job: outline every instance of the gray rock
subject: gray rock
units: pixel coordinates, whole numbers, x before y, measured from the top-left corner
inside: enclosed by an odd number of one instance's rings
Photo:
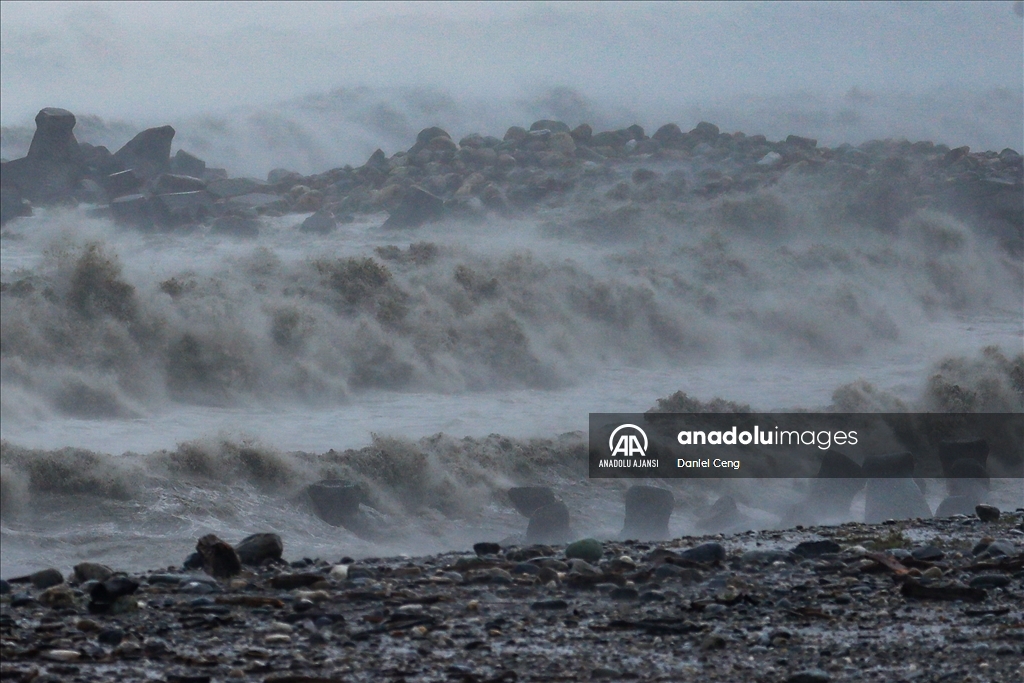
[[[15,189],[20,197],[36,203],[47,204],[72,199],[72,192],[84,175],[85,167],[82,153],[73,131],[76,121],[74,115],[67,110],[55,108],[45,108],[38,113],[35,120],[36,128],[27,156],[3,164],[3,185],[9,189]]]
[[[547,130],[553,133],[558,133],[562,132],[567,133],[571,133],[569,126],[561,121],[551,120],[539,120],[530,125],[530,131]]]
[[[786,683],[829,683],[832,679],[831,675],[824,671],[819,669],[809,669],[794,673],[786,679]]]
[[[183,150],[179,149],[170,162],[170,171],[175,174],[199,178],[203,178],[207,170],[205,161]]]
[[[159,194],[197,191],[206,190],[206,182],[198,177],[168,173],[159,176],[153,186],[153,194]]]
[[[794,555],[788,551],[770,550],[751,550],[743,553],[740,557],[741,564],[771,564],[777,561],[792,563],[796,559]]]
[[[133,169],[146,178],[151,178],[170,170],[170,150],[175,131],[170,125],[143,130],[112,156],[126,169]]]
[[[275,168],[268,173],[267,182],[271,185],[284,185],[288,184],[292,185],[297,184],[302,180],[302,175],[297,172],[281,168]]]
[[[556,498],[553,491],[548,487],[531,487],[513,487],[508,490],[508,497],[518,512],[524,516],[529,517],[538,509],[556,502]]]
[[[570,518],[567,506],[561,502],[554,502],[538,509],[533,512],[527,530],[526,539],[528,543],[564,543],[571,538]]]
[[[642,485],[637,485],[629,488],[625,494],[625,516],[624,525],[619,538],[627,539],[660,540],[669,537],[669,522],[675,503],[673,493],[666,489]]]
[[[702,142],[713,143],[717,140],[720,133],[718,126],[707,122],[700,122],[689,133],[689,137],[698,142]]]
[[[114,572],[110,567],[98,563],[84,562],[77,564],[74,568],[74,572],[75,580],[81,583],[92,580],[103,582],[112,576]]]
[[[710,563],[719,562],[725,559],[726,555],[725,548],[720,544],[716,542],[708,542],[683,551],[678,555],[683,559],[700,563]]]
[[[392,211],[382,227],[387,228],[394,228],[417,227],[425,223],[438,220],[444,215],[444,200],[419,186],[413,185],[405,192],[396,208]]]
[[[945,553],[941,550],[931,545],[914,548],[911,552],[911,556],[915,559],[928,562],[936,562],[941,560],[945,557]]]
[[[306,218],[299,227],[299,232],[319,234],[328,234],[337,228],[337,221],[332,212],[322,209]]]
[[[889,519],[927,518],[933,515],[921,491],[912,479],[868,479],[865,502],[865,523],[879,523]]]
[[[993,522],[998,521],[1001,513],[999,509],[994,506],[984,504],[980,504],[975,507],[975,513],[980,520],[984,522]]]
[[[132,169],[126,170],[111,174],[102,179],[102,185],[110,199],[115,199],[119,197],[138,193],[145,181],[142,175],[138,172]]]
[[[196,549],[203,561],[203,570],[212,577],[220,579],[229,578],[241,572],[241,562],[237,553],[231,545],[211,533],[198,540]]]
[[[817,144],[817,140],[815,139],[808,138],[795,135],[788,135],[785,142],[788,146],[803,149],[811,149],[815,148]]]
[[[809,541],[801,542],[792,550],[793,554],[805,558],[813,558],[822,555],[839,553],[842,547],[834,541],[826,539],[825,540]]]
[[[28,216],[32,215],[32,209],[30,201],[25,197],[19,188],[15,187],[2,187],[0,190],[0,225],[4,225],[9,221],[19,217]]]
[[[258,193],[268,188],[268,184],[257,179],[251,178],[225,178],[219,179],[209,180],[207,184],[207,190],[216,197],[227,199],[227,198],[238,197],[249,194]]]
[[[331,525],[348,527],[357,517],[360,510],[359,505],[367,500],[365,494],[359,485],[348,480],[326,479],[313,484],[307,488],[307,492],[313,504],[314,510],[319,517]]]
[[[281,537],[274,533],[259,533],[248,536],[235,546],[235,550],[242,564],[258,566],[269,560],[280,560],[283,552],[283,543]]]
[[[1011,577],[1001,574],[984,574],[973,577],[968,584],[972,588],[998,588],[1010,585],[1011,581]]]
[[[162,194],[152,197],[150,201],[150,214],[159,222],[166,225],[180,225],[189,224],[201,221],[211,215],[213,211],[213,200],[205,190],[178,192]]]
[[[974,514],[974,510],[978,500],[977,496],[952,495],[946,497],[940,504],[933,515],[937,518],[949,517],[955,515],[965,515],[969,516]]]
[[[425,149],[431,142],[440,137],[447,138],[450,140],[450,135],[445,131],[438,127],[430,127],[420,131],[417,135],[416,143],[408,150],[408,155],[413,155]]]
[[[592,128],[589,124],[583,123],[578,126],[569,133],[577,145],[589,145],[593,134]]]
[[[30,575],[30,580],[33,587],[41,590],[64,583],[64,578],[59,570],[52,568],[41,570]]]
[[[275,194],[259,192],[230,197],[225,202],[225,208],[230,211],[246,211],[267,212],[276,210],[283,211],[288,209],[286,200]]]

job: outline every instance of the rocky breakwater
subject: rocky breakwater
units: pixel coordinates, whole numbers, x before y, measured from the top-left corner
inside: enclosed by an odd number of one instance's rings
[[[469,552],[417,557],[283,561],[284,544],[275,534],[257,534],[234,546],[212,535],[203,537],[186,566],[128,575],[96,563],[80,563],[66,579],[56,568],[1,583],[0,643],[4,681],[116,680],[305,682],[403,680],[515,681],[520,680],[751,680],[796,683],[861,680],[1019,680],[1024,652],[1024,509],[1011,513],[985,510],[978,516],[741,533],[655,542],[582,540],[571,544],[511,546],[481,541]]]
[[[880,140],[828,148],[797,134],[775,142],[762,135],[722,132],[716,125],[703,121],[687,132],[670,122],[649,135],[640,125],[595,133],[587,123],[571,128],[561,121],[539,120],[527,128],[512,126],[500,137],[475,133],[456,140],[437,126],[421,130],[411,148],[388,155],[377,149],[361,167],[345,166],[307,177],[281,168],[270,172],[266,180],[230,177],[183,150],[169,156],[174,131],[168,126],[144,131],[116,153],[74,141],[74,115],[63,110],[43,109],[37,118],[37,130],[28,157],[3,164],[4,222],[31,210],[30,203],[89,201],[106,206],[121,221],[147,227],[202,227],[243,237],[259,233],[258,215],[311,214],[299,226],[302,231],[324,234],[358,214],[388,213],[387,228],[409,228],[450,217],[478,218],[492,212],[507,215],[580,201],[585,215],[567,228],[600,237],[630,231],[645,213],[678,215],[679,205],[702,200],[720,201],[733,220],[769,229],[772,217],[742,202],[743,197],[793,176],[814,180],[829,194],[829,214],[848,222],[888,232],[919,208],[935,208],[962,216],[997,238],[1012,254],[1024,254],[1024,163],[1016,150],[974,152],[928,141]]]

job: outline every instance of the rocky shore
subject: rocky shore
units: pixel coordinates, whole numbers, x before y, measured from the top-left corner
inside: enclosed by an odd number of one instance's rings
[[[256,534],[233,547],[212,535],[200,539],[189,569],[177,566],[130,576],[99,564],[80,563],[67,578],[56,568],[2,582],[2,679],[14,681],[256,681],[278,683],[345,681],[496,681],[687,680],[810,683],[845,680],[914,681],[1019,681],[1024,664],[1024,509],[1007,514],[982,505],[979,515],[741,533],[655,542],[582,540],[566,545],[505,546],[483,541],[468,551],[426,557],[344,558],[282,560],[287,546],[274,534]]]
[[[639,125],[597,133],[586,123],[571,129],[562,121],[546,120],[509,128],[501,138],[475,133],[456,141],[440,126],[423,129],[410,149],[389,155],[378,149],[361,167],[345,166],[307,177],[284,169],[272,169],[266,179],[233,178],[182,149],[170,156],[175,130],[167,125],[143,131],[113,154],[107,148],[78,142],[74,136],[75,116],[64,109],[46,108],[36,116],[37,129],[27,157],[3,162],[2,223],[31,213],[33,205],[93,204],[99,214],[145,230],[200,229],[243,238],[260,234],[259,216],[312,213],[298,227],[303,232],[328,233],[360,214],[387,213],[386,228],[410,227],[447,218],[483,218],[490,214],[521,215],[537,207],[554,208],[575,202],[593,214],[574,221],[569,229],[599,237],[636,227],[643,215],[673,218],[690,202],[738,198],[775,185],[787,178],[811,178],[837,195],[830,214],[867,227],[889,230],[920,207],[947,211],[975,222],[1013,253],[1024,253],[1024,163],[1016,150],[978,152],[928,141],[874,140],[855,146],[819,147],[816,140],[795,135],[773,142],[760,135],[724,132],[712,123],[702,122],[686,133],[675,122],[663,125],[650,135]],[[722,206],[733,219],[770,230],[773,216],[741,202]]]

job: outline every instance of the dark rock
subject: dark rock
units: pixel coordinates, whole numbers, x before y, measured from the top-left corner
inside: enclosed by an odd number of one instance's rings
[[[608,147],[614,149],[618,149],[624,146],[632,138],[631,134],[622,129],[617,131],[605,131],[592,135],[589,145],[592,147]]]
[[[84,178],[77,186],[73,194],[74,198],[79,202],[100,205],[108,203],[108,195],[100,184],[90,178]]]
[[[144,184],[145,180],[140,173],[132,169],[126,170],[108,175],[102,180],[102,184],[109,198],[114,199],[123,196],[138,193]]]
[[[259,234],[259,222],[256,218],[239,216],[220,216],[211,223],[210,230],[211,234],[221,234],[249,238],[257,237]]]
[[[31,584],[37,589],[44,589],[64,583],[64,578],[59,570],[52,568],[41,570],[30,575]]]
[[[30,595],[26,593],[12,593],[10,600],[10,606],[16,608],[33,606],[39,603]]]
[[[832,679],[831,675],[824,671],[819,669],[807,669],[792,674],[786,679],[786,683],[829,683]]]
[[[115,647],[121,643],[124,638],[125,634],[121,629],[115,628],[108,628],[100,631],[97,635],[97,641],[102,644],[112,647]]]
[[[176,174],[166,173],[159,176],[153,186],[153,194],[160,194],[197,191],[205,190],[207,183],[198,177]]]
[[[5,595],[11,593],[11,585],[5,580],[0,580],[0,595]]]
[[[216,197],[227,199],[261,192],[268,188],[268,184],[257,179],[249,178],[225,178],[221,179],[207,180],[207,190]]]
[[[382,227],[387,228],[416,227],[425,223],[438,220],[444,215],[444,200],[419,186],[413,185],[405,192],[396,208],[392,211]]]
[[[242,564],[259,566],[269,559],[280,560],[283,552],[283,543],[281,537],[274,533],[259,533],[248,536],[235,546],[235,550]]]
[[[982,574],[972,578],[968,585],[972,588],[1000,588],[1010,585],[1011,581],[1011,577],[1001,574]]]
[[[528,562],[519,562],[509,572],[514,575],[518,574],[533,575],[539,575],[541,569],[538,565]]]
[[[744,564],[765,565],[771,564],[777,561],[791,563],[798,559],[794,554],[788,551],[768,550],[758,550],[754,549],[743,553],[740,557],[740,562]]]
[[[109,567],[102,564],[88,562],[84,562],[74,566],[74,572],[75,580],[81,583],[92,580],[99,581],[104,581],[110,578],[115,572]]]
[[[243,212],[251,211],[260,212],[286,211],[288,209],[287,200],[277,195],[264,192],[257,192],[231,197],[225,201],[225,208],[230,211]]]
[[[498,543],[482,542],[474,544],[473,549],[478,556],[491,555],[498,555],[501,551],[501,547]]]
[[[148,198],[142,194],[130,194],[113,199],[110,204],[111,212],[115,220],[120,224],[145,228],[153,227],[153,218],[151,214]]]
[[[366,500],[364,492],[358,484],[345,480],[328,479],[320,481],[309,486],[307,492],[313,504],[314,511],[321,519],[334,526],[345,526],[352,523],[359,513],[359,505]]]
[[[669,148],[678,147],[682,145],[686,137],[677,124],[673,123],[669,123],[662,126],[652,135],[652,139]]]
[[[601,542],[592,538],[577,541],[568,545],[565,550],[565,557],[570,559],[575,558],[581,559],[589,563],[597,563],[601,558],[603,554],[603,548]]]
[[[568,125],[562,122],[553,120],[539,120],[530,125],[530,131],[547,130],[553,133],[557,133],[561,132],[570,133],[570,129]]]
[[[116,576],[94,585],[90,591],[90,596],[93,602],[108,604],[112,603],[118,598],[129,595],[133,595],[139,587],[139,582],[126,576]]]
[[[203,561],[203,571],[217,579],[228,578],[241,572],[241,562],[237,553],[231,545],[211,533],[198,540],[196,549]]]
[[[151,178],[170,170],[170,150],[175,131],[170,125],[143,130],[113,155],[114,159],[121,163],[124,168],[137,170],[144,178]]]
[[[302,176],[297,172],[281,168],[274,168],[268,174],[267,181],[270,185],[283,186],[293,186],[301,182]]]
[[[536,601],[531,604],[531,609],[538,610],[562,610],[568,608],[568,604],[565,600],[557,599],[552,599],[550,600],[544,600]]]
[[[583,123],[578,126],[569,133],[577,145],[589,145],[593,134],[592,128],[589,124]]]
[[[4,225],[9,221],[19,217],[32,215],[32,209],[31,204],[19,188],[13,186],[9,187],[5,186],[0,188],[0,225]],[[6,163],[2,165],[6,168]]]
[[[526,535],[527,543],[564,543],[571,537],[570,518],[567,506],[559,501],[544,506],[535,510],[531,516]]]
[[[183,563],[183,568],[187,570],[197,570],[202,568],[202,557],[197,551],[189,555]]]
[[[644,129],[639,124],[634,124],[625,129],[629,135],[631,140],[639,142],[647,139]]]
[[[177,192],[162,194],[152,197],[150,201],[150,214],[155,220],[164,225],[173,226],[191,224],[201,221],[211,215],[213,211],[213,201],[208,192],[200,191]]]
[[[517,143],[526,139],[529,137],[528,132],[523,128],[519,126],[513,126],[508,128],[503,138],[503,142]]]
[[[86,143],[79,143],[79,149],[81,153],[81,164],[86,175],[93,177],[104,177],[113,173],[124,170],[122,165],[117,161],[105,146],[96,146]]]
[[[333,213],[325,209],[321,209],[306,218],[299,227],[299,232],[319,234],[328,234],[337,228],[337,221]]]
[[[270,582],[273,588],[283,590],[291,590],[297,588],[307,587],[324,580],[324,576],[313,573],[294,573],[290,574],[280,574],[272,578]],[[353,578],[350,574],[350,579]]]
[[[826,539],[827,540],[807,541],[799,543],[792,551],[795,555],[806,558],[813,558],[822,555],[839,553],[842,547],[834,541]]]
[[[668,524],[675,504],[674,497],[671,491],[651,486],[637,485],[630,487],[625,494],[625,517],[624,526],[620,534],[620,538],[651,540],[657,540],[669,538]]]
[[[198,178],[204,178],[207,169],[205,161],[183,150],[179,149],[171,160],[169,169],[172,173],[187,176]]]
[[[932,545],[928,545],[913,549],[910,554],[914,559],[927,562],[936,562],[940,561],[945,557],[945,553],[941,550]]]
[[[975,507],[975,513],[980,520],[984,522],[993,522],[998,521],[1001,513],[999,509],[993,506],[985,504],[980,504]]]
[[[436,138],[448,138],[450,141],[450,135],[445,131],[438,127],[430,127],[420,131],[417,135],[416,142],[408,151],[408,155],[414,155],[422,150],[427,148]]]
[[[1010,556],[1014,555],[1018,552],[1012,543],[1004,540],[999,540],[986,544],[980,544],[971,552],[980,557],[989,557]]]
[[[794,135],[789,135],[786,139],[785,143],[789,146],[804,149],[811,149],[815,148],[818,140]]]
[[[700,122],[694,129],[689,132],[689,137],[698,142],[703,142],[714,143],[718,139],[720,132],[718,126],[707,122]]]
[[[679,557],[688,561],[707,564],[724,561],[726,554],[725,548],[720,544],[716,542],[708,542],[686,550],[680,553]]]
[[[556,502],[556,498],[553,491],[548,487],[531,487],[513,487],[508,490],[508,497],[518,512],[524,516],[529,517],[538,509]]]
[[[964,458],[955,460],[949,467],[946,481],[947,490],[950,496],[961,496],[975,500],[972,505],[980,503],[985,498],[990,487],[990,480],[984,465],[975,460]],[[971,514],[970,510],[964,514]]]
[[[84,175],[85,169],[80,148],[72,132],[76,122],[74,115],[67,110],[55,108],[44,108],[35,117],[36,129],[27,156],[3,164],[1,181],[4,187],[15,188],[21,197],[36,203],[45,204],[70,200],[72,192]]]
[[[616,587],[610,591],[609,596],[612,600],[629,601],[638,600],[640,596],[636,588],[630,587]]]
[[[633,182],[638,185],[646,183],[653,180],[657,177],[657,173],[648,169],[642,168],[638,168],[633,173],[631,177]]]

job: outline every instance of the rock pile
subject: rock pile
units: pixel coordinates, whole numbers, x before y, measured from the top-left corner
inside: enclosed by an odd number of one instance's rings
[[[488,681],[541,680],[706,680],[710,681],[967,680],[982,670],[986,680],[1017,680],[1022,656],[1019,594],[1024,573],[1024,542],[1015,529],[1024,515],[1021,509],[992,521],[963,517],[872,525],[859,524],[681,539],[658,543],[582,540],[568,545],[476,543],[472,552],[419,557],[283,561],[280,537],[258,533],[233,547],[212,535],[199,539],[199,549],[253,560],[217,578],[180,567],[128,575],[91,562],[77,565],[67,581],[55,568],[0,583],[3,680],[142,680],[157,672],[167,681],[258,680],[267,683],[386,679]]]
[[[208,225],[239,235],[252,235],[255,225],[238,223],[264,214],[315,213],[302,230],[322,234],[359,213],[388,212],[387,227],[410,228],[441,218],[527,211],[534,207],[564,203],[578,191],[590,198],[599,189],[609,201],[627,204],[600,220],[630,224],[638,206],[657,206],[756,191],[789,176],[817,177],[841,194],[841,211],[851,222],[889,231],[918,207],[929,206],[969,217],[999,239],[1014,254],[1024,254],[1024,167],[1020,153],[1010,149],[977,153],[927,141],[875,140],[857,146],[821,147],[813,139],[792,135],[781,141],[769,141],[765,136],[723,132],[706,121],[687,132],[670,122],[649,135],[639,126],[595,133],[587,123],[572,129],[562,121],[540,120],[527,129],[513,125],[501,138],[473,133],[456,142],[445,130],[434,126],[420,132],[411,148],[389,156],[379,149],[361,166],[337,168],[309,176],[275,168],[265,181],[230,177],[183,150],[169,157],[174,131],[168,126],[145,130],[115,153],[74,141],[74,116],[65,110],[43,109],[37,118],[37,130],[28,157],[3,164],[3,222],[24,214],[35,204],[83,201],[104,205],[121,221],[150,228]]]

